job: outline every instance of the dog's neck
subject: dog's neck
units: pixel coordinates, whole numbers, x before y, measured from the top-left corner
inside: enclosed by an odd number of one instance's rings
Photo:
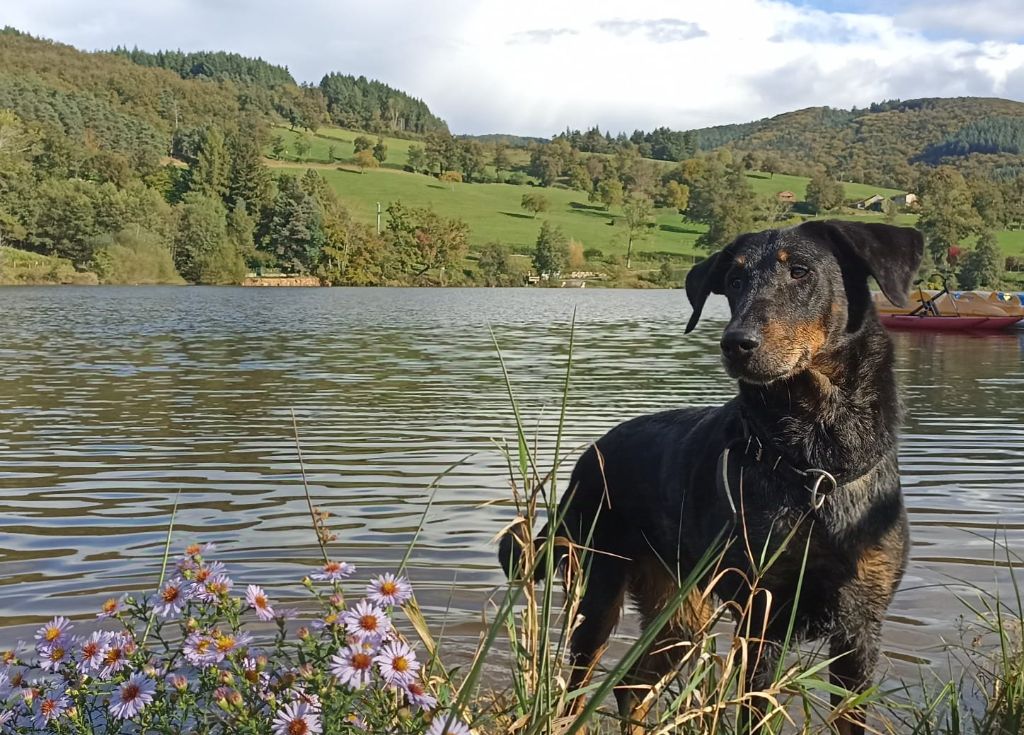
[[[788,378],[764,386],[740,382],[740,398],[744,411],[755,430],[794,461],[840,474],[852,472],[869,466],[895,447],[897,430],[901,419],[901,409],[893,369],[892,343],[878,320],[869,317],[856,333],[842,336],[813,359],[809,368]]]

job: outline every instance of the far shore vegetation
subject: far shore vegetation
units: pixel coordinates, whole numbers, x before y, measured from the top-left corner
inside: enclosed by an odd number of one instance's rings
[[[7,28],[0,32],[0,283],[237,284],[249,274],[310,276],[327,285],[517,286],[579,284],[636,287],[680,286],[690,265],[743,231],[786,226],[811,218],[836,217],[919,226],[927,237],[929,255],[921,275],[945,272],[955,287],[1024,289],[1024,106],[1003,100],[890,101],[862,110],[803,110],[762,122],[691,131],[636,131],[631,135],[569,129],[547,140],[499,136],[454,136],[423,102],[380,82],[331,73],[315,86],[297,86],[286,68],[233,54],[129,51],[86,53]],[[877,135],[867,141],[850,132],[869,116]],[[893,124],[912,115],[919,124],[912,132]]]

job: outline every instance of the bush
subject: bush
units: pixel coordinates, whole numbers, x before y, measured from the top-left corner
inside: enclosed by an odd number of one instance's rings
[[[99,283],[95,273],[88,271],[77,271],[69,260],[30,252],[8,247],[0,247],[0,285],[25,285],[58,284],[93,285]]]
[[[123,285],[134,284],[184,284],[183,280],[175,268],[170,251],[157,236],[144,230],[137,230],[133,228],[94,238],[92,245],[94,252],[93,267],[102,283]]]

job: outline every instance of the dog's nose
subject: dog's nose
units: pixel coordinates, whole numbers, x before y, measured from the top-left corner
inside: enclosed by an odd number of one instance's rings
[[[720,343],[723,354],[728,358],[733,359],[747,356],[755,350],[760,344],[759,336],[755,333],[750,331],[739,329],[730,329],[724,333]]]

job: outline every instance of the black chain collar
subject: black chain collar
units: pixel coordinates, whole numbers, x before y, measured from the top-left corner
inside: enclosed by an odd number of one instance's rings
[[[741,474],[744,465],[759,464],[768,468],[772,472],[790,476],[811,494],[810,504],[814,510],[820,510],[828,498],[841,487],[859,480],[874,470],[878,463],[874,462],[861,472],[853,473],[835,474],[825,469],[812,467],[802,468],[791,462],[770,440],[763,438],[753,429],[750,421],[741,414],[740,419],[744,434],[729,442],[718,457],[718,476],[735,517],[737,513],[733,500],[729,480],[730,463],[733,457],[739,457]]]

